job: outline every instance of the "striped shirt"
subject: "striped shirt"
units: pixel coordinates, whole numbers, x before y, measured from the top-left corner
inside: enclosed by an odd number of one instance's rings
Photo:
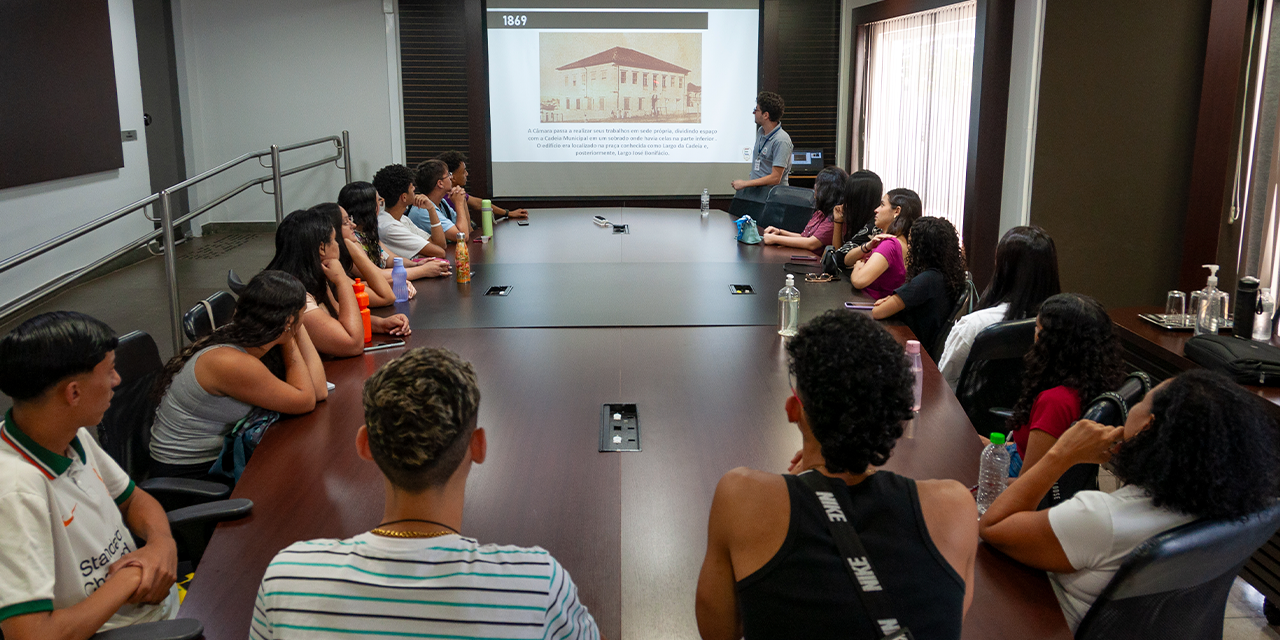
[[[365,533],[346,540],[322,539],[295,543],[277,554],[267,569],[258,593],[249,637],[259,639],[379,637],[466,640],[532,639],[537,640],[597,640],[600,636],[593,617],[579,601],[577,589],[567,572],[548,552],[538,547],[479,545],[477,541],[457,535],[412,539],[388,538]]]

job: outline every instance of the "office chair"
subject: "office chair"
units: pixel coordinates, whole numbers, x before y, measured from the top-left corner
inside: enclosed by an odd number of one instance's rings
[[[1024,357],[1033,344],[1036,318],[994,323],[978,333],[963,367],[956,389],[956,396],[977,432],[986,438],[993,432],[1006,432],[1007,418],[1021,391]]]
[[[956,303],[939,332],[935,343],[930,351],[931,354],[938,354],[938,358],[944,353],[946,342],[950,332],[961,318],[972,312],[978,297],[978,293],[970,272],[966,271],[964,288],[959,295]]]
[[[1084,617],[1075,634],[1076,640],[1098,640],[1110,638],[1165,640],[1169,638],[1222,638],[1225,604],[1233,581],[1250,555],[1267,541],[1280,526],[1280,503],[1242,520],[1203,520],[1186,524],[1153,537],[1134,549]]]
[[[217,328],[229,322],[233,314],[236,303],[235,297],[225,291],[218,291],[193,307],[183,316],[182,323],[183,330],[188,340],[193,341],[211,333]]]
[[[798,233],[802,232],[813,215],[816,206],[812,189],[778,185],[770,189],[762,211],[756,219],[761,231],[765,228],[771,226]]]
[[[154,341],[146,332],[135,331],[121,337],[116,350],[116,370],[122,381],[115,389],[111,404],[98,428],[100,446],[137,482],[137,486],[156,498],[169,516],[171,529],[179,548],[179,559],[196,567],[217,523],[245,517],[252,508],[252,502],[244,499],[228,500],[232,488],[221,483],[181,478],[148,478],[150,428],[155,409],[151,398],[155,381],[164,367]]]
[[[1110,426],[1123,426],[1127,419],[1128,410],[1138,403],[1152,387],[1150,378],[1144,372],[1134,372],[1128,376],[1117,391],[1104,393],[1093,400],[1084,411],[1081,419],[1089,420]],[[1076,464],[1066,471],[1053,486],[1038,505],[1038,509],[1046,509],[1068,500],[1081,490],[1098,490],[1098,464]]]

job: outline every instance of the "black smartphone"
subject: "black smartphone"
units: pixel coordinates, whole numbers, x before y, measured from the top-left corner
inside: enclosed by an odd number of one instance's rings
[[[813,262],[818,260],[818,257],[810,255],[793,255],[789,258],[793,261],[808,261]]]
[[[844,305],[846,309],[855,310],[865,311],[869,311],[873,309],[874,305],[870,303],[865,303],[845,302]]]
[[[405,342],[403,338],[380,335],[375,335],[373,341],[365,345],[364,350],[365,353],[404,346]]]
[[[529,224],[528,220],[521,219],[516,221],[517,225],[520,226],[528,226]]]

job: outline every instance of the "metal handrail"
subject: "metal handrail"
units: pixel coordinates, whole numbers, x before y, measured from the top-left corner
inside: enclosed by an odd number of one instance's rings
[[[177,279],[174,235],[176,227],[208,211],[250,188],[272,182],[277,225],[283,220],[282,178],[331,163],[344,170],[346,184],[352,181],[350,155],[349,132],[344,129],[339,136],[330,136],[284,146],[272,145],[269,149],[247,153],[110,213],[93,220],[0,262],[0,274],[149,206],[160,209],[158,218],[142,214],[151,221],[160,223],[159,227],[90,264],[66,273],[0,307],[0,319],[72,282],[84,274],[158,239],[162,239],[166,278],[168,282],[174,353],[181,351],[183,337]],[[270,156],[270,174],[252,179],[216,197],[206,204],[175,219],[172,212],[172,196],[248,161]],[[336,146],[338,153],[286,170],[281,169],[280,153],[306,148],[330,142]]]

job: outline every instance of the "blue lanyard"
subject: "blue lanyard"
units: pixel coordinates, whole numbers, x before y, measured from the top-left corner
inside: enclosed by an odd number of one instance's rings
[[[779,124],[768,134],[761,140],[753,155],[757,157],[759,156],[770,139],[781,129],[781,125]]]

